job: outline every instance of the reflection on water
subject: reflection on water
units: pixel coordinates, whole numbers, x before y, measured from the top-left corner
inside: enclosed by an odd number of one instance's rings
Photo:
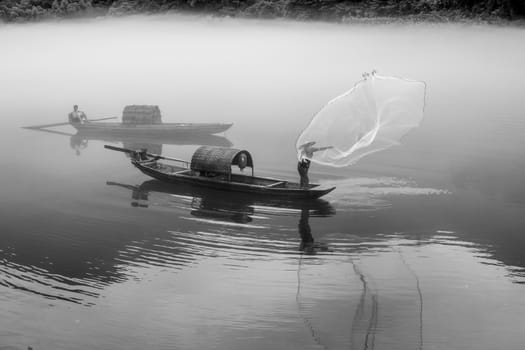
[[[199,348],[214,343],[221,349],[248,347],[257,338],[257,344],[268,344],[267,339],[274,338],[292,348],[380,349],[389,348],[418,349],[442,343],[445,336],[467,348],[465,333],[474,332],[474,327],[462,325],[472,323],[471,308],[457,303],[484,303],[485,310],[493,312],[499,308],[503,296],[515,305],[521,294],[504,288],[506,264],[501,263],[501,256],[490,252],[498,238],[493,236],[490,246],[469,235],[427,229],[442,222],[431,215],[411,218],[441,207],[450,194],[415,188],[400,180],[357,178],[350,186],[356,190],[335,194],[328,200],[283,202],[185,185],[173,185],[149,179],[138,185],[107,181],[104,193],[117,200],[105,217],[104,230],[97,233],[101,220],[79,215],[70,221],[45,225],[45,233],[28,231],[26,224],[3,235],[1,285],[10,290],[19,290],[28,300],[43,298],[60,311],[64,302],[90,308],[98,316],[103,309],[118,310],[118,323],[134,327],[129,321],[134,313],[118,306],[130,302],[140,310],[136,293],[148,293],[147,303],[159,303],[148,307],[160,320],[140,316],[140,323],[156,335],[175,327],[178,343],[190,348]],[[517,340],[517,328],[509,326],[521,314],[519,307],[509,314],[494,314],[501,324],[487,335],[502,334]],[[184,337],[191,328],[203,323],[206,329],[222,328],[225,334],[205,333],[198,339]],[[128,341],[112,341],[108,335],[93,324],[88,327],[106,335],[102,343],[110,347],[123,348]],[[68,346],[86,341],[77,331],[70,337],[57,330]],[[337,210],[332,203],[342,203],[342,198],[353,201],[352,206]],[[391,204],[371,207],[373,197],[382,197]],[[144,345],[157,338],[153,336],[134,339]],[[88,314],[77,309],[84,321],[90,323]],[[463,317],[457,315],[455,309],[470,310]],[[488,328],[487,322],[477,320],[477,327]],[[426,199],[413,203],[423,192]],[[122,333],[121,327],[109,327],[113,331]],[[112,325],[112,320],[103,318],[102,323]],[[449,318],[458,318],[449,326]],[[403,226],[407,233],[396,231]],[[227,334],[236,334],[228,340]]]
[[[157,201],[152,202],[154,206],[165,205],[173,206],[186,205],[191,208],[190,213],[194,218],[185,218],[191,220],[215,223],[225,225],[237,224],[241,227],[260,228],[266,228],[266,226],[257,226],[249,225],[255,218],[260,219],[265,215],[300,215],[298,228],[301,241],[300,250],[308,250],[313,252],[313,239],[309,222],[310,216],[321,217],[327,217],[335,215],[335,209],[326,201],[319,199],[312,201],[298,201],[274,200],[260,196],[256,196],[238,193],[226,193],[222,191],[212,190],[188,184],[166,184],[157,180],[148,180],[137,186],[108,181],[107,184],[131,190],[131,207],[148,208],[150,205],[150,196],[156,194],[170,195],[167,203],[161,204]]]
[[[311,302],[307,302],[312,291],[303,285],[313,282],[307,272],[312,262],[315,266],[319,263],[309,257],[321,254],[346,256],[354,254],[362,250],[372,252],[377,244],[361,246],[342,237],[332,248],[326,241],[315,241],[310,224],[310,217],[327,218],[337,214],[330,203],[320,199],[313,201],[273,201],[267,198],[258,198],[242,194],[229,194],[225,196],[224,192],[199,188],[194,186],[166,184],[156,180],[148,180],[137,186],[113,182],[106,182],[111,186],[116,186],[131,191],[131,206],[137,208],[159,207],[164,208],[186,208],[199,222],[215,225],[221,229],[195,233],[190,236],[184,232],[172,231],[174,240],[181,242],[194,254],[217,258],[223,256],[229,259],[243,261],[247,258],[247,253],[253,259],[277,259],[276,254],[295,254],[290,248],[290,242],[286,243],[283,238],[270,240],[263,235],[254,239],[230,228],[266,230],[273,228],[267,222],[262,225],[253,225],[252,221],[267,221],[273,216],[295,218],[298,222],[297,226],[300,242],[298,250],[297,287],[295,296],[298,312],[313,342],[319,346],[326,347],[325,340],[321,335],[324,325],[312,317]],[[351,330],[349,337],[340,340],[343,347],[373,349],[378,328],[378,290],[359,267],[359,263],[351,258],[350,263],[356,276],[362,285],[355,311],[348,326]],[[418,285],[420,300],[420,346],[422,341],[422,295]],[[401,258],[409,270],[408,264]],[[345,320],[351,319],[346,315]]]

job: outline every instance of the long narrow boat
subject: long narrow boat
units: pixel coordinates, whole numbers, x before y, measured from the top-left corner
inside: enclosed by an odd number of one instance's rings
[[[242,192],[288,199],[315,199],[327,194],[335,189],[335,187],[322,188],[317,184],[311,184],[306,187],[301,187],[299,183],[274,178],[254,176],[253,158],[248,151],[230,148],[206,146],[201,146],[194,152],[191,162],[149,153],[145,150],[133,150],[106,145],[107,149],[129,153],[131,157],[131,163],[143,173],[164,182],[171,183],[187,183],[204,187],[228,191]],[[247,167],[251,168],[251,175],[232,172],[232,165],[242,170]],[[181,166],[170,165],[159,161],[161,159],[179,162]]]
[[[229,129],[234,124],[230,123],[168,123],[146,124],[121,123],[109,122],[94,122],[86,121],[82,123],[70,123],[74,128],[86,135],[93,134],[109,134],[120,135],[137,134],[139,133],[143,136],[165,136],[197,134],[215,134],[223,132]]]
[[[122,114],[122,122],[98,122],[86,120],[82,118],[75,118],[71,112],[69,118],[71,125],[84,134],[94,133],[100,135],[102,133],[114,135],[136,135],[161,137],[162,136],[207,134],[208,135],[220,133],[225,131],[231,127],[232,123],[163,123],[160,108],[155,105],[129,105],[124,107]],[[83,112],[77,112],[84,115]]]

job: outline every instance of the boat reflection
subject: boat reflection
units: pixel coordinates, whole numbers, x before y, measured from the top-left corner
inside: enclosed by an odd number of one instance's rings
[[[122,143],[123,147],[133,149],[146,148],[151,152],[158,154],[162,153],[162,149],[163,145],[204,145],[226,147],[230,147],[234,144],[225,136],[201,134],[179,134],[170,136],[166,135],[154,136],[141,134],[140,132],[123,134],[91,131],[89,132],[80,131],[75,134],[71,133],[43,128],[25,128],[25,129],[48,133],[70,137],[70,146],[78,156],[82,151],[88,147],[90,141],[98,141],[116,143]]]
[[[74,149],[87,147],[87,143],[90,141],[117,142],[122,143],[123,147],[132,149],[147,148],[150,152],[158,154],[162,153],[162,145],[205,145],[226,147],[230,147],[234,144],[224,136],[200,134],[182,134],[170,136],[150,136],[138,133],[136,134],[129,134],[123,135],[106,133],[86,132],[81,131],[76,134],[71,136],[71,145]]]
[[[288,223],[301,215],[299,233],[301,238],[300,249],[312,254],[324,247],[314,244],[308,218],[334,215],[335,211],[328,202],[321,200],[310,202],[277,202],[245,196],[229,195],[226,199],[222,193],[193,188],[189,186],[170,186],[151,179],[138,186],[110,183],[131,191],[131,206],[142,209],[150,207],[152,193],[163,193],[169,200],[173,196],[185,197],[176,206],[141,213],[111,201],[105,201],[82,212],[69,213],[66,208],[60,219],[49,221],[51,217],[57,217],[55,209],[39,207],[32,220],[14,219],[15,224],[8,224],[2,235],[2,248],[0,252],[0,286],[39,296],[51,302],[60,301],[76,303],[89,306],[94,304],[107,286],[125,282],[135,276],[135,268],[154,268],[159,267],[176,271],[184,269],[207,254],[224,254],[232,258],[244,259],[251,254],[261,259],[288,258],[297,248],[297,236],[288,234],[295,231],[295,225]],[[258,225],[257,221],[272,222],[264,225]],[[232,251],[243,252],[233,256],[229,256]],[[33,209],[29,206],[23,216]],[[210,222],[220,223],[214,227]]]
[[[298,230],[301,241],[300,250],[312,254],[318,251],[324,251],[328,249],[325,245],[315,243],[309,221],[310,217],[327,217],[335,215],[335,209],[330,203],[322,199],[312,200],[281,200],[273,199],[263,196],[255,196],[242,193],[230,193],[226,194],[222,191],[214,190],[188,184],[169,184],[156,180],[148,180],[137,186],[108,181],[107,185],[125,188],[131,191],[131,206],[141,208],[148,208],[150,197],[153,193],[159,193],[171,195],[188,197],[190,201],[190,214],[194,217],[206,220],[223,221],[239,224],[247,224],[252,222],[254,217],[261,214],[278,215],[290,215],[299,216]]]

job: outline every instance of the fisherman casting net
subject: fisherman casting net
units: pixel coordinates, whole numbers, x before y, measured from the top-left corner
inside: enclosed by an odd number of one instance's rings
[[[400,78],[379,76],[374,73],[363,75],[364,79],[355,84],[352,89],[328,102],[314,117],[299,137],[296,144],[299,160],[306,158],[314,162],[325,165],[339,167],[350,165],[367,155],[399,144],[401,138],[410,130],[418,126],[422,122],[425,99],[425,83]]]

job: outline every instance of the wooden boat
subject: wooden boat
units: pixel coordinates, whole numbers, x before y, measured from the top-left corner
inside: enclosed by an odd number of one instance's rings
[[[273,178],[254,176],[253,158],[248,151],[231,148],[204,146],[199,147],[193,154],[191,162],[149,153],[145,150],[133,150],[106,145],[104,147],[108,149],[129,153],[131,157],[132,164],[145,174],[159,180],[169,183],[186,183],[214,189],[264,195],[289,199],[315,199],[327,194],[336,188],[322,188],[317,184],[311,184],[307,187],[301,187],[299,183]],[[236,166],[242,170],[247,167],[251,168],[251,175],[232,172],[232,166]],[[157,161],[161,159],[179,162],[181,166],[172,165]]]
[[[163,136],[184,135],[207,134],[207,135],[220,133],[225,131],[231,127],[232,123],[163,123],[160,108],[154,105],[129,105],[124,107],[122,115],[122,123],[108,122],[97,122],[70,117],[71,125],[84,134],[99,134],[103,133],[116,135],[129,134],[160,137]]]
[[[230,123],[163,123],[161,115],[158,106],[140,105],[131,105],[124,108],[122,116],[122,122],[100,122],[104,120],[115,119],[117,117],[111,117],[86,120],[77,116],[73,116],[71,112],[67,122],[28,126],[23,128],[37,130],[43,130],[52,127],[67,125],[73,126],[78,132],[86,137],[112,137],[127,136],[135,138],[138,137],[179,137],[184,136],[188,137],[202,135],[210,135],[225,132],[234,124]]]
[[[71,123],[71,125],[84,135],[94,134],[98,135],[103,134],[122,135],[135,134],[139,134],[143,136],[162,136],[185,135],[193,134],[202,135],[207,134],[207,135],[220,133],[229,129],[234,124],[230,123],[169,123],[147,124],[120,123],[112,122],[94,122],[86,121],[82,123]]]

